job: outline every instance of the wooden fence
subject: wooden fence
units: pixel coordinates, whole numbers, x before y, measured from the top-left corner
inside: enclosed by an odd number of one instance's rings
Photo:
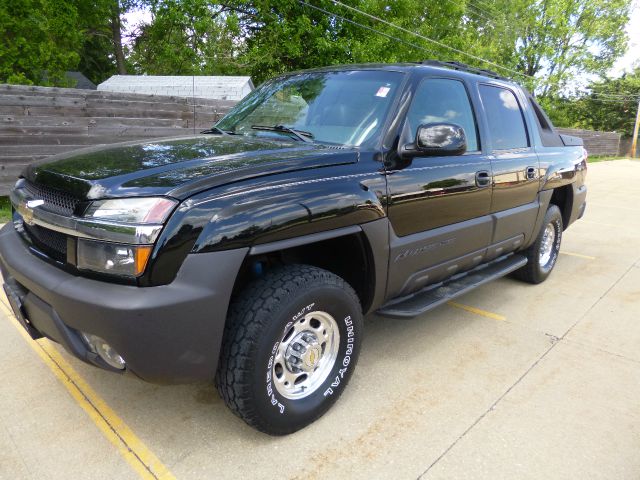
[[[590,156],[617,156],[621,154],[620,150],[621,146],[621,134],[614,132],[606,132],[575,129],[557,128],[561,133],[582,138],[585,146]]]
[[[6,85],[0,85],[0,195],[7,195],[22,169],[31,162],[55,154],[87,146],[166,136],[189,134],[209,127],[233,106],[235,102],[207,99],[120,93],[86,90]]]

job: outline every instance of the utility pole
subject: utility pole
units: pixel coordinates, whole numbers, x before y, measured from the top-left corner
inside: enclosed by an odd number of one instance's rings
[[[631,155],[632,158],[636,158],[636,154],[638,138],[638,135],[640,127],[640,100],[639,98],[637,113],[635,123],[633,136],[632,140]]]

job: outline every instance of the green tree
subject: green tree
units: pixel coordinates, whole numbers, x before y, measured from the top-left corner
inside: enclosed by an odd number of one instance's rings
[[[506,0],[463,2],[451,0],[362,0],[345,2],[360,10],[464,52],[459,53],[414,36],[327,0],[316,0],[305,5],[296,0],[229,0],[221,2],[204,0],[151,0],[150,5],[154,20],[143,31],[130,54],[138,71],[188,73],[221,72],[250,73],[257,82],[281,72],[336,63],[411,61],[429,58],[463,61],[480,67],[494,69],[505,75],[521,72],[520,80],[530,77],[546,77],[537,92],[547,95],[561,90],[576,74],[602,74],[626,49],[624,26],[628,21],[630,0]],[[507,68],[502,69],[471,57],[467,54],[488,59]]]
[[[240,34],[235,13],[225,6],[205,0],[152,0],[149,5],[153,19],[151,23],[142,27],[129,52],[129,58],[134,70],[139,73],[188,75],[189,74],[221,74],[240,73],[246,70],[246,65],[239,64],[238,53],[242,50]]]
[[[123,36],[124,27],[122,18],[128,11],[138,8],[143,8],[147,4],[142,0],[96,0],[89,2],[82,0],[76,0],[80,21],[80,27],[83,38],[83,43],[80,53],[79,70],[95,83],[99,83],[114,74],[128,74],[128,64]]]
[[[580,128],[581,124],[579,116],[579,111],[581,107],[580,102],[580,97],[559,95],[560,94],[549,94],[537,99],[556,127],[575,128]]]
[[[0,82],[71,86],[65,76],[65,71],[78,69],[97,84],[114,73],[126,73],[126,62],[122,37],[122,15],[131,9],[143,6],[142,0],[96,0],[89,2],[82,0],[57,1],[53,0],[0,0],[0,31],[3,41],[0,45]]]
[[[586,88],[589,92],[581,91],[572,95],[549,95],[538,99],[556,126],[581,128],[606,131],[616,131],[628,136],[632,135],[640,94],[640,66],[632,72],[625,74],[619,78],[605,78],[589,83]]]
[[[621,132],[627,136],[632,136],[638,104],[640,97],[640,68],[636,68],[632,73],[625,74],[618,79],[606,79],[592,83],[588,87],[592,93],[581,98],[576,103],[575,107],[578,126],[590,129]]]
[[[451,58],[450,52],[425,41],[348,9],[341,8],[329,1],[315,1],[312,5],[322,8],[324,12],[309,6],[302,5],[296,0],[260,0],[247,3],[248,14],[247,61],[252,66],[253,74],[258,81],[281,72],[339,63],[418,61],[428,58]],[[398,0],[391,2],[380,0],[365,0],[358,2],[351,2],[360,10],[417,33],[457,48],[464,48],[464,40],[461,33],[463,26],[461,22],[462,10],[455,2],[408,0]],[[335,13],[338,17],[325,12]]]
[[[311,7],[296,0],[230,0],[226,2],[215,2],[204,0],[153,0],[150,4],[153,21],[143,28],[130,53],[130,58],[137,72],[189,74],[242,73],[251,75],[257,83],[278,73],[338,63],[412,61],[428,58],[451,58],[450,52],[370,19],[356,12],[340,8],[328,0],[316,0]],[[465,48],[462,19],[463,9],[454,2],[399,0],[391,3],[383,0],[366,0],[357,3],[358,8],[389,21],[461,49]]]
[[[483,3],[487,7],[481,11],[476,11],[473,23],[491,27],[482,36],[489,53],[501,63],[516,69],[526,75],[545,80],[538,82],[537,92],[543,95],[553,94],[562,89],[579,75],[604,74],[626,50],[627,42],[625,27],[629,20],[630,0],[497,0]]]
[[[50,83],[60,82],[62,70],[78,67],[94,81],[99,82],[113,73],[182,74],[250,74],[257,84],[277,73],[338,63],[415,61],[427,58],[461,61],[516,77],[533,88],[532,76],[539,79],[536,92],[554,99],[576,75],[603,74],[626,49],[624,26],[627,22],[630,0],[484,0],[344,0],[345,6],[326,0],[300,1],[296,0],[70,0],[63,2],[52,0],[0,0],[0,31],[5,39],[0,51],[0,74],[5,81],[40,82],[42,70],[49,72]],[[131,42],[123,41],[122,16],[133,7],[149,9],[153,20],[137,30]],[[402,31],[355,10],[349,5],[406,29]],[[482,61],[478,56],[490,60],[493,64]]]
[[[0,44],[0,83],[67,85],[64,73],[77,67],[80,57],[79,53],[82,43],[82,35],[78,29],[79,18],[77,10],[72,3],[49,0],[2,0],[0,4],[0,36],[3,40]]]

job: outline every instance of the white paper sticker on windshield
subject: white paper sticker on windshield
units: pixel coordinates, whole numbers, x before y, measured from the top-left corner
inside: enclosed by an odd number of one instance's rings
[[[387,96],[390,90],[390,88],[388,87],[380,87],[376,94],[377,97],[383,97],[383,98]]]

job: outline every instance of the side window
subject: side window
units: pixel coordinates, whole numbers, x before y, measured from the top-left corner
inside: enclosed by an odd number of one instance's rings
[[[477,129],[473,112],[465,86],[461,81],[449,79],[426,79],[419,86],[406,118],[414,139],[419,125],[430,123],[445,122],[459,125],[464,129],[467,140],[467,151],[479,151]]]
[[[480,93],[487,117],[489,131],[493,142],[493,146],[494,150],[501,150],[523,148],[529,147],[529,143],[522,111],[517,99],[513,92],[507,89],[499,87],[486,85],[480,85]]]

